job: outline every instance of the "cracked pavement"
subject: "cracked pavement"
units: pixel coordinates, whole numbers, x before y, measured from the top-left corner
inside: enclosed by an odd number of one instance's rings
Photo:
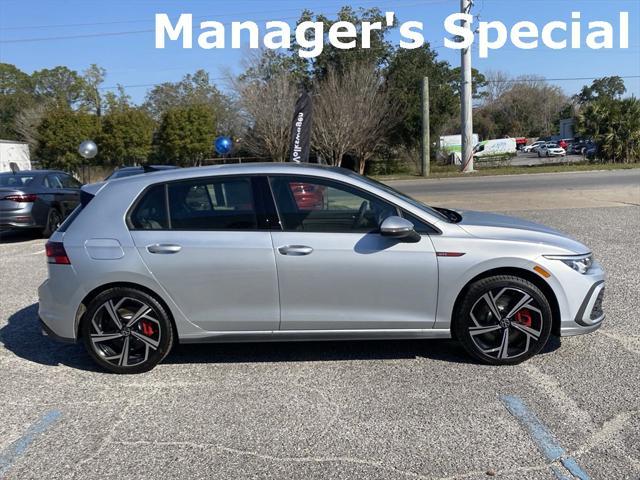
[[[614,207],[519,211],[512,213],[559,228],[591,246],[608,273],[605,306],[608,320],[596,334],[553,341],[544,353],[519,366],[498,368],[476,364],[452,340],[202,345],[180,346],[151,373],[134,376],[109,375],[96,370],[81,346],[58,344],[40,335],[36,320],[37,285],[45,278],[44,240],[20,236],[9,237],[0,247],[0,419],[0,453],[19,440],[34,423],[53,409],[62,412],[59,419],[36,437],[5,473],[7,479],[252,478],[472,479],[556,479],[550,467],[561,465],[545,459],[528,433],[500,402],[501,395],[517,395],[554,435],[562,447],[594,479],[636,479],[640,477],[640,403],[637,384],[640,377],[640,339],[637,313],[640,309],[639,207]]]

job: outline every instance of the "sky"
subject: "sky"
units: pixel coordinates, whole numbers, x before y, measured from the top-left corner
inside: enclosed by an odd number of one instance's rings
[[[394,11],[400,23],[411,20],[424,22],[424,36],[442,58],[459,67],[460,53],[442,46],[447,33],[442,23],[449,14],[459,11],[459,0],[237,0],[231,1],[209,0],[0,0],[0,62],[11,63],[26,72],[63,65],[81,72],[94,62],[108,70],[104,90],[123,84],[135,102],[140,103],[151,85],[168,81],[177,81],[184,75],[203,68],[222,89],[226,72],[242,72],[242,60],[247,54],[247,48],[235,49],[204,50],[196,47],[190,50],[172,44],[163,50],[155,48],[155,13],[168,13],[173,20],[181,13],[193,13],[194,21],[215,20],[225,23],[252,20],[264,29],[265,21],[282,20],[294,25],[303,8],[333,17],[342,5],[370,8],[376,6],[383,11]],[[509,43],[499,50],[491,51],[487,59],[479,59],[477,46],[473,52],[473,66],[481,71],[498,70],[513,76],[533,74],[545,77],[571,95],[597,77],[617,75],[625,77],[628,93],[640,97],[640,0],[526,0],[475,0],[472,13],[479,16],[477,21],[501,21],[509,28],[520,20],[532,21],[541,28],[545,23],[555,20],[571,22],[571,11],[580,10],[583,32],[588,32],[588,21],[602,20],[611,22],[616,32],[614,48],[609,50],[573,49],[555,50],[542,46],[535,50],[521,50]],[[630,18],[629,49],[619,49],[617,40],[619,11],[628,11]],[[388,38],[395,43],[400,39],[396,31]]]

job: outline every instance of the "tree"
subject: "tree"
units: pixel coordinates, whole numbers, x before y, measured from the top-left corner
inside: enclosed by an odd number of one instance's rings
[[[73,108],[79,106],[85,98],[87,87],[85,80],[78,73],[63,66],[58,66],[52,69],[45,69],[32,73],[32,79],[34,86],[34,93],[39,100],[46,102],[53,102],[56,106],[61,107]]]
[[[593,80],[591,86],[584,86],[581,91],[573,98],[581,105],[597,100],[608,99],[619,99],[626,91],[624,80],[618,76],[612,76],[610,77],[604,77]]]
[[[100,93],[100,88],[106,75],[106,70],[96,64],[92,64],[84,73],[83,78],[85,86],[84,99],[84,104],[88,109],[99,117],[102,115],[102,97]]]
[[[168,163],[183,166],[194,166],[198,165],[212,154],[213,144],[216,133],[216,116],[214,110],[210,106],[201,104],[194,104],[171,108],[164,113],[156,136],[157,151],[156,155],[160,163]]]
[[[386,65],[393,51],[392,44],[386,39],[386,35],[393,27],[387,26],[385,16],[378,7],[366,9],[361,7],[356,9],[350,6],[344,6],[338,12],[335,20],[329,18],[324,15],[317,15],[313,21],[324,23],[324,32],[328,32],[335,23],[345,21],[357,26],[355,41],[356,41],[356,48],[348,49],[339,49],[329,42],[326,36],[322,52],[316,58],[312,60],[311,69],[314,78],[321,79],[331,71],[339,73],[345,72],[354,65],[370,65],[380,68]],[[381,29],[370,31],[370,48],[362,48],[363,38],[361,27],[362,22],[381,23]],[[312,18],[313,14],[308,11],[306,17]]]
[[[255,155],[268,157],[274,161],[283,162],[287,160],[289,154],[291,121],[297,96],[299,95],[299,90],[286,71],[282,70],[278,73],[272,72],[267,81],[245,77],[237,80],[234,84],[234,88],[237,93],[239,106],[245,121],[246,130],[242,136],[242,146]]]
[[[20,138],[20,134],[15,130],[15,120],[21,109],[31,107],[35,102],[33,96],[33,84],[30,76],[11,64],[4,63],[0,63],[0,138],[11,139],[16,138]]]
[[[117,108],[110,108],[107,114],[102,117],[102,130],[98,137],[99,157],[104,163],[114,166],[118,166],[145,163],[151,152],[155,123],[146,111],[128,106],[121,106]]]
[[[14,120],[14,130],[20,140],[27,142],[32,155],[37,151],[40,136],[38,131],[41,123],[46,113],[47,109],[44,104],[35,104],[32,106],[28,106],[19,111]]]
[[[404,114],[402,121],[393,131],[393,143],[404,145],[410,149],[415,148],[420,145],[422,133],[422,110],[421,85],[424,76],[429,77],[431,94],[430,99],[430,128],[432,138],[437,138],[441,135],[444,126],[450,118],[458,115],[459,109],[459,93],[452,84],[453,78],[453,73],[448,61],[437,61],[437,53],[426,43],[422,48],[410,50],[400,48],[394,52],[387,70],[387,80],[389,87],[390,101],[398,106]]]
[[[386,139],[386,134],[394,125],[396,108],[389,103],[389,94],[383,87],[383,79],[376,67],[370,64],[353,64],[341,72],[331,68],[324,77],[317,82],[314,108],[313,145],[333,165],[340,166],[346,154],[350,153],[358,156],[360,171],[364,172],[366,163]]]
[[[190,105],[207,105],[216,111],[217,116],[222,117],[228,105],[228,101],[211,82],[209,74],[203,70],[199,70],[192,74],[187,74],[178,82],[165,82],[152,88],[147,94],[143,106],[156,119],[160,119],[164,113],[174,108]]]
[[[483,131],[483,137],[500,138],[506,136],[521,136],[534,137],[550,135],[555,132],[557,123],[561,115],[566,109],[568,102],[567,98],[559,87],[549,84],[539,77],[531,76],[523,76],[509,81],[508,88],[504,88],[499,97],[492,101],[486,101],[476,110],[474,126]]]
[[[44,167],[61,169],[69,171],[76,170],[84,161],[77,151],[78,147],[82,141],[96,137],[99,131],[99,122],[97,116],[83,112],[74,111],[65,106],[55,106],[46,111],[37,131],[39,142],[36,152],[36,156],[41,162]]]
[[[616,162],[631,162],[640,160],[640,101],[634,97],[623,99],[602,97],[585,105],[580,111],[577,117],[577,131],[583,136],[592,139],[599,147],[598,155],[605,160]]]

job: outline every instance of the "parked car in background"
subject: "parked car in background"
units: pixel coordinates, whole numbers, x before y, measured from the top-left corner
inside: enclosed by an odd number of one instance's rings
[[[318,210],[323,209],[325,197],[325,188],[321,186],[308,183],[291,183],[290,186],[292,192],[298,208],[305,210]]]
[[[523,150],[527,143],[527,138],[525,137],[518,137],[516,138],[515,139],[516,145],[516,149],[519,150]]]
[[[591,144],[584,148],[584,156],[589,160],[594,160],[597,158],[599,151],[598,145],[594,143],[589,143]]]
[[[70,213],[80,204],[80,189],[82,184],[72,176],[62,171],[48,170],[25,170],[12,173],[0,173],[0,230],[29,229],[39,229],[45,237],[50,236]]]
[[[566,156],[566,150],[557,144],[552,142],[548,142],[538,148],[537,151],[538,157],[547,156],[545,157],[560,156]]]
[[[474,158],[481,159],[495,157],[504,157],[516,154],[516,141],[512,138],[505,138],[503,139],[498,139],[488,140],[480,142],[474,146],[473,153]]]
[[[144,173],[148,173],[153,171],[157,171],[173,169],[180,168],[173,165],[146,165],[144,166],[138,166],[122,167],[115,170],[108,176],[107,176],[104,181],[127,177]]]
[[[61,226],[47,243],[48,278],[39,288],[39,314],[45,333],[61,340],[83,342],[90,356],[103,368],[116,373],[137,373],[151,370],[177,343],[379,339],[456,338],[473,357],[493,365],[514,365],[543,350],[551,334],[565,336],[593,332],[603,324],[604,273],[588,247],[548,227],[497,214],[433,208],[383,184],[344,169],[291,163],[268,163],[178,169],[85,186],[82,205],[72,219]],[[301,204],[296,194],[301,185],[317,188],[325,196],[322,207]]]
[[[526,146],[522,148],[522,151],[526,153],[536,153],[538,148],[539,147],[545,144],[547,142],[541,141],[536,141],[531,144]]]

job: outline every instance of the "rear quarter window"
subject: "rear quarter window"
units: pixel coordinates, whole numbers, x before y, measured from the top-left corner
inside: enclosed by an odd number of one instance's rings
[[[140,230],[161,230],[169,228],[165,185],[156,185],[147,190],[135,206],[129,218],[130,225],[133,229]]]

